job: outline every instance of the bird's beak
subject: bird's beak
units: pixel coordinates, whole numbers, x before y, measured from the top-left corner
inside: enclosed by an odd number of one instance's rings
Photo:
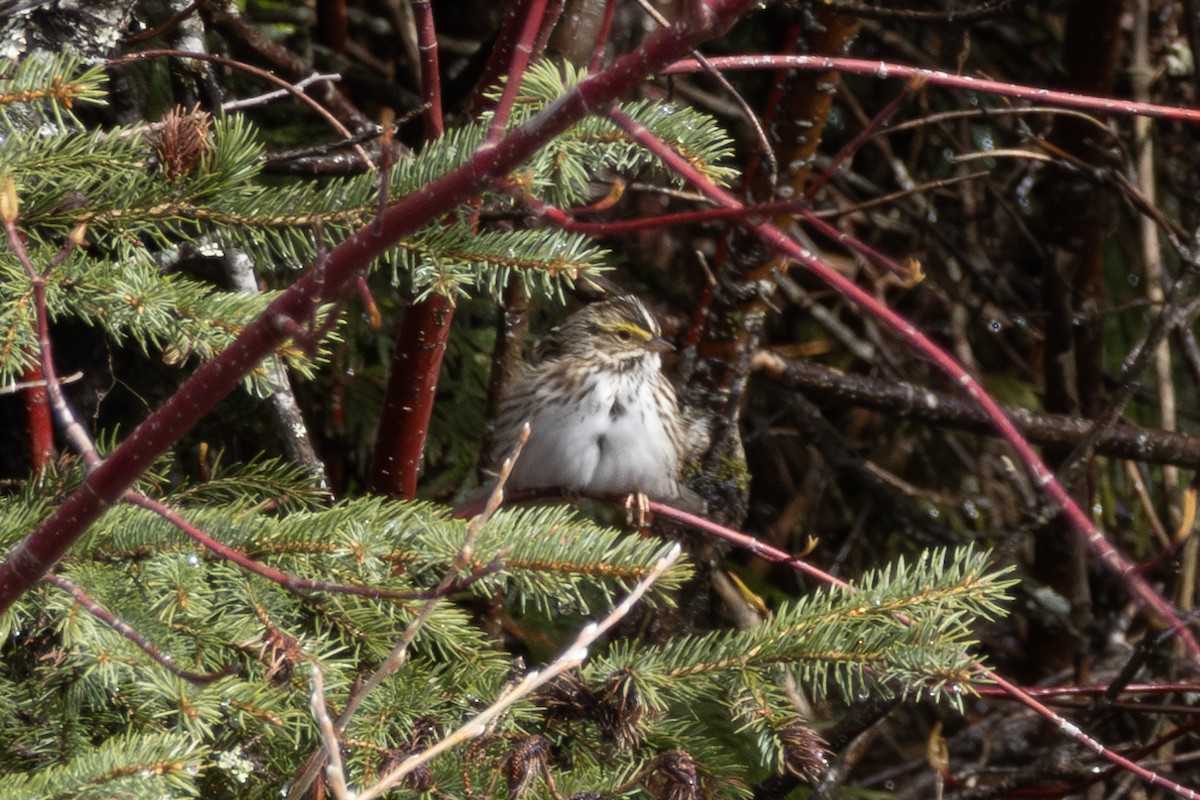
[[[661,337],[654,337],[646,342],[644,346],[646,350],[653,352],[665,352],[674,351],[675,347],[668,341]]]

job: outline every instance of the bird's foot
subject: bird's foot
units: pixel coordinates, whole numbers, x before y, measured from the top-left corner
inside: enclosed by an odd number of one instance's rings
[[[650,498],[645,493],[635,492],[628,495],[625,502],[626,518],[626,526],[635,527],[639,530],[646,530],[649,526],[648,520],[650,515]]]

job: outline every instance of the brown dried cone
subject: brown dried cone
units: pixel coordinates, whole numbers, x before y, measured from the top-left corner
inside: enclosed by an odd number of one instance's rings
[[[829,767],[829,754],[828,746],[824,739],[812,729],[804,718],[797,716],[785,721],[776,733],[783,749],[783,766],[788,773],[808,783],[814,783],[821,778]]]
[[[632,752],[641,747],[648,712],[639,694],[634,675],[626,670],[620,670],[608,678],[600,689],[594,690],[573,676],[566,675],[548,686],[539,697],[539,703],[548,711],[548,720],[551,725],[584,721],[596,723],[605,742],[613,744],[623,752]]]
[[[700,775],[698,762],[689,754],[682,750],[675,749],[662,753],[653,760],[644,783],[646,792],[657,800],[706,800],[711,794],[705,787]]]
[[[551,754],[550,745],[546,738],[539,735],[531,735],[518,740],[502,764],[502,770],[505,775],[509,800],[515,800],[525,795],[539,776],[549,777],[548,771]]]
[[[211,119],[208,114],[197,109],[187,110],[177,106],[164,116],[150,138],[157,165],[169,182],[174,183],[192,172],[212,148],[209,134]]]

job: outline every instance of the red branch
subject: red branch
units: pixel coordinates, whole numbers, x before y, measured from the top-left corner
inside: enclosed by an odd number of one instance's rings
[[[430,0],[411,0],[416,26],[421,68],[421,78],[422,94],[426,109],[424,113],[425,135],[427,139],[433,139],[443,135],[443,119],[439,64],[439,54],[432,8]]]
[[[51,464],[55,457],[53,424],[50,409],[50,398],[43,370],[36,364],[26,369],[22,376],[22,381],[30,385],[24,391],[24,400],[28,438],[28,455],[32,472],[38,473]]]
[[[511,62],[514,49],[519,38],[525,11],[529,6],[542,0],[515,0],[510,5],[504,22],[491,50],[488,60],[476,85],[469,107],[470,113],[476,114],[492,106],[495,101],[485,96],[485,92],[497,84]]]
[[[939,86],[1024,99],[1032,101],[1103,112],[1200,122],[1200,110],[1152,104],[1037,88],[885,62],[839,57],[791,55],[763,55],[718,57],[707,59],[713,66],[725,70],[797,69],[871,75],[883,79],[910,79],[919,77]],[[704,71],[704,66],[694,59],[684,59],[664,69],[661,74],[694,73]]]
[[[408,309],[399,328],[375,445],[371,474],[371,492],[410,500],[415,496],[433,403],[454,311],[452,303],[443,295],[433,294]]]
[[[370,480],[372,492],[411,500],[415,494],[436,389],[454,310],[453,305],[443,296],[434,294],[409,308],[397,332],[392,363],[374,447]],[[438,50],[432,7],[428,0],[413,2],[421,61],[421,85],[426,108],[424,119],[426,138],[432,140],[444,133],[441,97]]]
[[[69,441],[74,445],[89,467],[94,467],[100,461],[90,438],[70,409],[63,392],[53,356],[49,324],[49,312],[46,299],[46,276],[66,259],[82,240],[84,227],[80,226],[72,232],[58,252],[40,272],[34,266],[25,247],[24,237],[16,227],[18,201],[15,185],[11,179],[1,190],[5,197],[0,202],[2,221],[8,243],[30,280],[33,298],[35,332],[38,338],[38,372],[44,379],[44,394],[62,426]]]
[[[542,26],[548,0],[531,0],[525,12],[524,22],[514,46],[506,79],[485,139],[485,146],[493,145],[500,139],[509,120],[524,74],[532,55],[536,39]]]
[[[579,221],[566,211],[545,203],[521,190],[513,184],[509,184],[505,189],[520,201],[534,214],[565,230],[597,236],[609,236],[643,230],[724,220],[754,221],[755,219],[784,214],[799,214],[824,236],[862,255],[870,261],[889,270],[905,281],[912,278],[911,270],[903,266],[854,237],[841,231],[825,222],[813,212],[809,201],[780,201],[749,205],[738,208],[718,208],[653,216],[634,219],[592,223]]]
[[[72,596],[82,608],[138,647],[161,666],[182,679],[197,685],[205,685],[237,673],[237,665],[232,665],[214,673],[201,673],[185,670],[176,665],[171,657],[163,653],[152,643],[136,630],[95,601],[86,591],[71,581],[59,575],[46,575],[45,581]]]
[[[765,242],[793,259],[885,325],[964,389],[985,413],[1000,435],[1016,452],[1035,482],[1062,511],[1071,527],[1095,556],[1122,581],[1140,607],[1174,630],[1190,656],[1193,666],[1200,663],[1200,645],[1173,606],[1157,592],[1113,546],[1074,501],[1063,485],[1045,465],[1000,406],[972,376],[950,356],[909,322],[774,226],[764,223],[752,225],[754,232]],[[610,119],[663,161],[667,167],[726,208],[742,207],[739,200],[713,183],[688,161],[619,109],[612,108],[607,112]]]
[[[454,305],[445,296],[434,294],[415,304],[409,309],[399,330],[375,446],[371,475],[371,491],[402,499],[412,499],[415,495],[442,362],[454,313]],[[545,16],[547,0],[532,0],[525,14],[525,20],[514,48],[503,91],[487,133],[483,149],[493,146],[502,138]],[[436,97],[436,47],[432,15],[431,10],[417,18],[422,52],[422,83],[427,102],[434,104],[426,118],[426,134],[440,135],[442,128],[440,112],[434,117],[432,110],[440,107],[440,99]]]
[[[496,146],[476,152],[466,163],[394,203],[380,218],[353,234],[279,297],[221,355],[204,365],[122,442],[107,460],[90,473],[84,483],[9,553],[0,569],[0,614],[59,560],[71,544],[148,469],[153,462],[240,383],[242,377],[287,340],[281,320],[307,324],[320,304],[337,298],[345,285],[396,241],[444,215],[520,165],[541,146],[595,109],[602,109],[640,87],[646,77],[686,54],[701,42],[720,33],[755,5],[755,0],[704,0],[694,3],[673,27],[654,33],[642,46],[586,80],[520,127],[509,132]]]
[[[599,71],[602,65],[604,52],[611,31],[617,0],[605,0],[606,4],[602,21],[588,66],[589,71],[593,73]]]

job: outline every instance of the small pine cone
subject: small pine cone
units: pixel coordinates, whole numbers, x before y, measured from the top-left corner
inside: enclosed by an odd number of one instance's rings
[[[651,771],[645,782],[645,790],[656,800],[708,800],[709,794],[703,786],[697,761],[683,750],[676,749],[662,753],[655,758],[650,767]]]
[[[174,183],[192,172],[212,147],[209,137],[211,117],[198,109],[186,110],[177,106],[163,117],[152,137],[151,142],[159,168],[169,182]]]
[[[784,750],[784,767],[788,773],[808,783],[814,783],[824,775],[829,765],[829,752],[825,740],[810,727],[805,719],[797,716],[786,720],[777,733]]]
[[[543,736],[533,735],[519,740],[504,761],[502,767],[507,783],[509,800],[515,800],[526,793],[537,777],[546,773],[551,755],[550,744]]]
[[[625,752],[635,751],[642,743],[642,724],[646,715],[646,710],[639,693],[634,675],[627,671],[623,670],[614,674],[606,681],[600,700],[597,716],[597,721],[605,735]]]

